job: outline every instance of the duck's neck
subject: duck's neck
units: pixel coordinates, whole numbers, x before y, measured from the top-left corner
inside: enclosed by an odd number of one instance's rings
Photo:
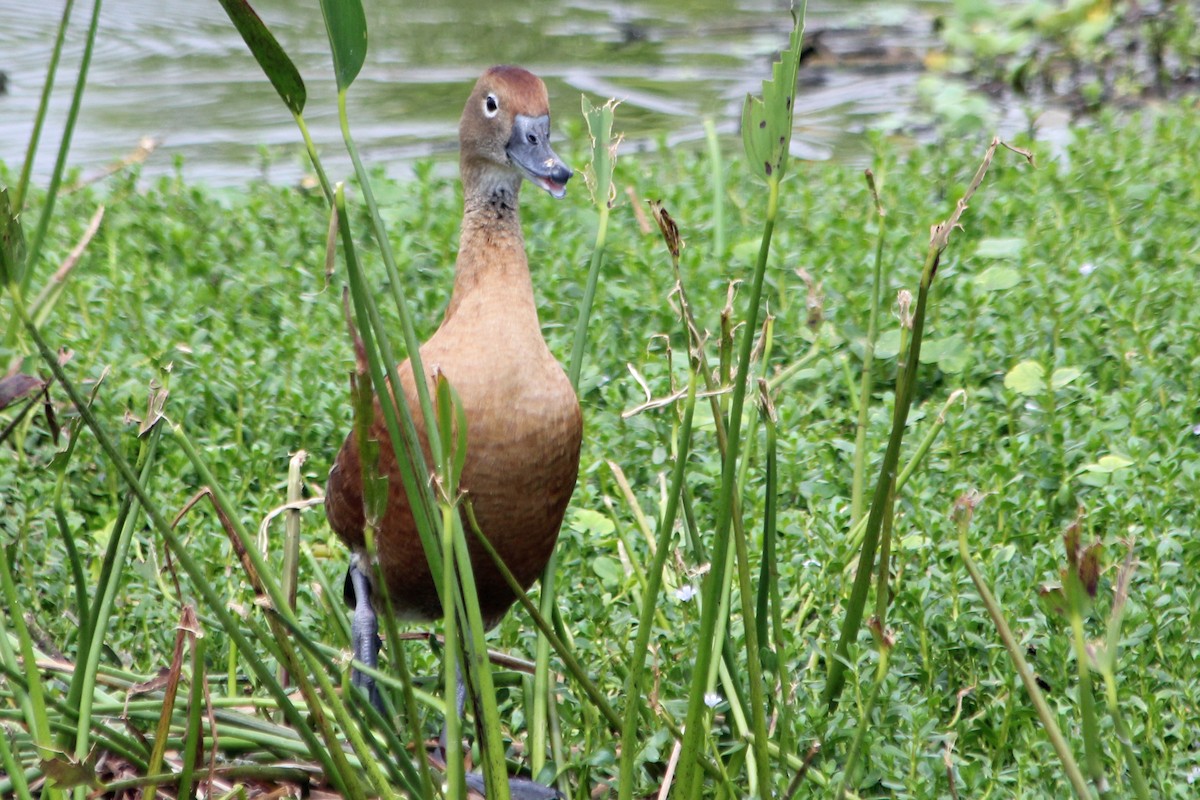
[[[536,309],[519,216],[520,177],[507,172],[472,174],[464,164],[464,211],[453,293],[445,315],[447,321],[468,304],[476,314],[483,306],[504,308],[508,316],[515,319],[527,311],[536,323]]]

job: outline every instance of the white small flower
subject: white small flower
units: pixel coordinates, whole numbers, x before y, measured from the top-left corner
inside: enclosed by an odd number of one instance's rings
[[[676,591],[676,599],[680,602],[689,602],[696,596],[696,590],[694,586],[690,584],[685,584]]]
[[[1078,267],[1079,274],[1086,277],[1092,274],[1098,267],[1092,262],[1084,262]]]
[[[818,560],[810,558],[804,561],[803,564],[804,567],[811,567],[820,568],[821,564]]]
[[[1200,436],[1200,424],[1195,424],[1197,425],[1192,426],[1191,430],[1194,435]]]
[[[710,708],[716,708],[723,700],[722,696],[716,692],[709,692],[704,695],[704,704]]]
[[[1200,766],[1196,766],[1189,770],[1185,777],[1189,785],[1193,784],[1198,780],[1200,780]]]

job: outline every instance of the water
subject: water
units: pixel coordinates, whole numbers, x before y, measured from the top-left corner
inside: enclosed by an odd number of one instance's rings
[[[791,28],[786,4],[773,0],[643,0],[636,2],[521,0],[450,0],[422,10],[391,0],[366,0],[370,45],[366,64],[348,100],[354,133],[365,160],[403,175],[415,159],[433,155],[453,159],[456,122],[469,87],[483,68],[498,62],[529,67],[547,81],[557,122],[578,113],[580,93],[599,103],[612,96],[623,100],[617,120],[632,148],[665,142],[684,147],[703,138],[703,120],[710,116],[724,135],[735,135],[744,94],[755,92]],[[142,170],[147,177],[173,173],[180,158],[186,178],[229,187],[262,177],[279,182],[297,181],[305,172],[297,127],[215,0],[111,0],[102,11],[94,56],[70,160],[86,177],[131,154],[144,136],[159,141]],[[923,51],[935,45],[930,29],[939,4],[824,3],[809,3],[808,31],[822,30],[823,64],[805,65],[796,111],[795,153],[801,157],[858,160],[865,154],[863,131],[911,101]],[[15,171],[23,160],[63,4],[0,0],[0,71],[7,74],[7,92],[0,96],[0,159]],[[336,154],[341,142],[327,41],[317,3],[257,0],[255,7],[300,69],[309,91],[305,117],[322,153]],[[71,94],[91,4],[81,0],[77,4],[34,174],[43,183],[51,170]],[[345,165],[334,160],[331,171],[344,175]]]

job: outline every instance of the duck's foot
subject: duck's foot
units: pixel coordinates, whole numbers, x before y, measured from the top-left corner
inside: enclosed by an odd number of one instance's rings
[[[544,785],[532,780],[510,776],[508,780],[511,800],[565,800],[563,795],[555,789]],[[480,772],[472,772],[465,775],[465,782],[472,791],[482,796],[486,797],[484,778]]]
[[[510,797],[514,800],[565,800],[564,796],[556,789],[528,779],[509,776]],[[472,772],[465,775],[465,782],[469,789],[486,798],[485,781],[482,772]],[[459,666],[457,678],[456,706],[461,720],[465,710],[466,686]],[[439,740],[441,752],[440,759],[444,766],[445,760],[448,734],[446,725],[444,724]]]
[[[351,642],[355,660],[373,668],[377,667],[381,641],[378,634],[378,620],[372,604],[370,583],[360,567],[359,555],[355,554],[351,558],[344,585],[345,601],[354,608],[351,626]],[[384,712],[381,695],[373,677],[352,667],[351,683],[367,692],[371,704],[382,713]]]

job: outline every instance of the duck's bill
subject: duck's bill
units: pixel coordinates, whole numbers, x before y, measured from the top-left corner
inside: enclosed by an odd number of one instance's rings
[[[564,198],[566,191],[565,183],[558,183],[549,178],[535,175],[528,172],[526,174],[533,183],[541,188],[557,199]]]
[[[567,183],[574,172],[557,156],[549,145],[549,116],[532,118],[519,115],[514,119],[513,132],[507,148],[508,156],[530,181],[558,199],[565,196]]]

